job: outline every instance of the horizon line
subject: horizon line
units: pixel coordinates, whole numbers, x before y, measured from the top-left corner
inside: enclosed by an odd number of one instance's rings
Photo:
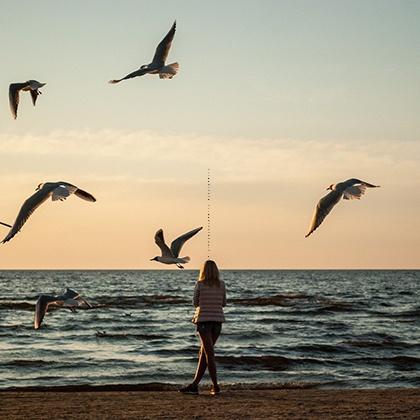
[[[223,268],[219,271],[420,271],[420,267],[414,268],[409,268],[400,267],[396,268]],[[165,272],[174,271],[178,272],[185,271],[199,271],[201,268],[184,268],[182,271],[168,268],[93,268],[0,268],[0,272],[5,271],[161,271]]]

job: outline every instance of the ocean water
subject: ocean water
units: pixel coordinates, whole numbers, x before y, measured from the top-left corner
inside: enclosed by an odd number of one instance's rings
[[[230,270],[221,272],[228,291],[227,319],[216,349],[221,384],[254,383],[273,383],[288,386],[349,387],[355,388],[420,387],[420,271],[350,271]],[[47,386],[166,383],[183,384],[191,380],[197,362],[198,340],[191,319],[193,312],[191,301],[197,272],[188,270],[154,271],[0,271],[0,388],[30,386]],[[74,288],[94,304],[95,308],[74,313],[64,309],[54,310],[47,314],[40,330],[33,330],[34,307],[38,293],[60,293],[64,287]]]

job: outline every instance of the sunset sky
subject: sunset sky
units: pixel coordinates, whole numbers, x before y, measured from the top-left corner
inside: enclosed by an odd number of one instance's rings
[[[420,49],[420,1],[214,1],[210,2],[186,1],[26,1],[12,2],[0,0],[0,39],[2,55],[0,117],[0,183],[2,190],[0,220],[12,224],[23,201],[31,194],[40,182],[66,180],[95,195],[98,201],[92,204],[71,196],[65,203],[45,202],[12,241],[0,247],[0,268],[166,268],[149,259],[159,254],[152,235],[162,227],[168,241],[197,226],[207,226],[207,167],[212,169],[212,256],[222,268],[420,268]],[[341,201],[311,238],[304,239],[315,205],[328,185],[354,177],[382,186],[368,191],[361,201]],[[161,80],[156,76],[145,76],[110,86],[108,79],[119,78],[151,61],[156,46],[177,19],[177,31],[167,62],[180,62],[180,73],[171,80]],[[32,79],[47,83],[35,109],[28,93],[22,93],[16,122],[12,118],[8,103],[8,85]],[[205,229],[185,246],[181,254],[193,258],[188,268],[198,268],[207,255],[207,241]],[[8,232],[0,225],[0,237]]]

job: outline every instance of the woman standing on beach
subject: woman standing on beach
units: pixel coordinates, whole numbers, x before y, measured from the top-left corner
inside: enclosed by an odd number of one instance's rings
[[[196,309],[192,322],[196,324],[197,331],[200,337],[201,343],[197,368],[193,382],[185,387],[181,388],[179,392],[191,394],[198,394],[198,386],[207,368],[209,372],[213,385],[210,391],[210,395],[216,395],[220,393],[220,389],[217,379],[217,372],[215,360],[214,346],[220,334],[222,328],[222,324],[225,320],[223,310],[223,308],[226,304],[226,290],[224,282],[219,277],[219,271],[215,262],[211,260],[207,260],[204,264],[200,272],[199,277],[196,283],[194,292],[193,303]]]

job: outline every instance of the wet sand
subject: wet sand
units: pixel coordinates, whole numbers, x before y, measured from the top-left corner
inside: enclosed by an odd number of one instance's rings
[[[0,419],[39,419],[43,418],[66,419],[133,419],[137,418],[148,419],[156,418],[175,419],[213,419],[217,418],[234,419],[298,419],[303,418],[318,419],[420,419],[420,389],[354,390],[283,389],[271,390],[227,390],[217,397],[210,397],[204,389],[199,396],[183,395],[175,391],[143,391],[125,390],[117,387],[113,390],[63,391],[52,390],[44,391],[0,391]]]

